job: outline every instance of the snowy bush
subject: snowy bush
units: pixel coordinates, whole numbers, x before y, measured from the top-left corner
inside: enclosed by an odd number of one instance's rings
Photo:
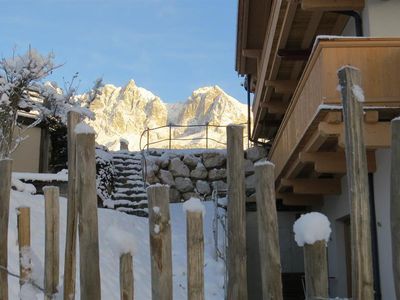
[[[70,82],[66,82],[64,90],[60,89],[55,82],[51,82],[43,83],[42,80],[54,71],[57,67],[54,63],[54,54],[49,54],[45,56],[40,54],[34,49],[30,48],[25,54],[21,55],[14,54],[9,58],[4,58],[0,60],[0,159],[7,158],[18,146],[22,141],[28,137],[24,135],[28,129],[34,127],[40,123],[45,119],[51,117],[63,123],[66,123],[66,115],[68,111],[72,109],[77,110],[84,116],[93,117],[93,115],[87,107],[95,98],[99,93],[102,81],[97,79],[93,88],[83,97],[77,97],[74,82],[77,77],[76,73]],[[36,117],[31,124],[25,127],[18,123],[18,116],[21,111],[29,112]]]
[[[99,198],[100,198],[102,202],[102,206],[107,207],[113,208],[113,203],[111,199],[111,195],[113,188],[114,184],[113,180],[115,173],[114,166],[112,160],[112,155],[108,153],[107,149],[105,147],[101,148],[96,148],[96,178],[97,194]]]

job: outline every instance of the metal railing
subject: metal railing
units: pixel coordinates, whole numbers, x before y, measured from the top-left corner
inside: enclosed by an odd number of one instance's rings
[[[228,125],[215,125],[207,123],[203,125],[181,125],[171,124],[163,126],[152,128],[148,128],[143,131],[140,137],[140,141],[139,146],[140,150],[149,150],[150,146],[159,145],[163,143],[168,142],[168,149],[172,149],[173,141],[192,141],[205,140],[205,148],[208,149],[210,145],[210,141],[215,143],[219,145],[226,146],[226,142],[221,141],[210,137],[209,132],[209,128],[226,128]],[[183,137],[174,137],[173,130],[178,128],[204,128],[205,133],[205,137],[195,137],[191,138]],[[153,141],[150,140],[150,132],[160,131],[167,128],[169,131],[168,138],[161,139]],[[248,147],[250,146],[249,143],[250,143],[247,135],[243,135],[244,140],[247,139]],[[236,125],[242,125],[246,126],[248,123],[240,123]],[[145,139],[145,143],[144,143],[143,139]]]

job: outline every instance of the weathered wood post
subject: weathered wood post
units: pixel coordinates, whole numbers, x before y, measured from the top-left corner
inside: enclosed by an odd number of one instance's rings
[[[247,300],[247,279],[246,256],[246,231],[245,198],[244,163],[243,138],[243,126],[235,125],[229,125],[227,128],[227,171],[228,193],[228,213],[227,217],[228,223],[228,265],[227,263],[228,274],[227,299],[236,299]]]
[[[95,132],[90,126],[80,122],[75,128],[76,138],[76,166],[79,166],[79,172],[77,172],[77,199],[79,215],[79,239],[80,261],[80,287],[81,299],[92,299],[94,300],[101,299],[101,286],[100,281],[99,258],[98,224],[97,207],[96,176],[95,147]]]
[[[133,300],[134,298],[134,282],[133,265],[132,254],[130,253],[125,253],[120,256],[120,299],[123,300]]]
[[[300,247],[303,247],[305,276],[305,284],[306,300],[328,299],[328,278],[327,255],[326,245],[329,240],[331,231],[329,219],[324,215],[317,212],[313,212],[304,214],[294,223],[293,228],[295,235],[295,240]]]
[[[68,192],[67,215],[67,220],[64,269],[64,299],[73,300],[75,299],[76,262],[76,245],[77,237],[78,215],[78,209],[76,197],[76,135],[74,131],[76,126],[79,122],[80,118],[80,114],[71,110],[68,114],[67,134],[68,144]]]
[[[390,204],[391,220],[392,253],[392,258],[394,278],[394,283],[396,295],[396,299],[400,299],[400,119],[394,119],[391,123],[392,136],[391,147],[391,200]]]
[[[3,159],[5,160],[0,160],[0,224],[0,266],[7,268],[8,266],[8,234],[9,212],[10,198],[11,182],[12,164],[12,160],[8,159]],[[4,271],[0,271],[0,299],[8,300],[8,274]]]
[[[30,278],[31,270],[29,266],[30,262],[27,262],[30,247],[31,243],[30,236],[30,207],[19,207],[18,210],[17,222],[18,234],[19,256],[20,258],[20,284],[21,286]]]
[[[305,272],[306,294],[306,300],[323,299],[328,299],[328,271],[327,264],[326,245],[326,241],[318,241],[313,244],[305,244],[303,249],[304,253],[304,266]]]
[[[357,299],[370,300],[374,299],[372,258],[370,216],[368,174],[366,152],[363,135],[364,131],[363,114],[363,92],[361,88],[361,75],[359,70],[351,66],[347,66],[339,69],[338,74],[342,97],[345,131],[345,144],[348,185],[349,187],[349,198],[351,202],[351,231],[352,265],[352,284],[353,298]]]
[[[172,263],[171,240],[171,231],[169,205],[169,187],[166,185],[152,185],[147,188],[148,201],[149,207],[149,228],[150,240],[151,262],[152,295],[152,299],[165,300],[172,300],[173,295],[172,274]]]
[[[187,238],[187,278],[188,300],[204,300],[204,246],[203,223],[203,215],[204,207],[199,199],[193,198],[184,203],[184,209],[186,210]]]
[[[261,264],[261,270],[263,299],[268,300],[282,300],[282,292],[281,269],[277,214],[275,194],[275,186],[274,165],[266,161],[255,163],[256,188],[257,216],[259,239],[259,244]]]
[[[47,186],[43,188],[45,200],[45,272],[44,287],[46,292],[45,299],[51,300],[53,298],[48,295],[53,295],[57,293],[57,289],[59,282],[59,211],[59,187]]]

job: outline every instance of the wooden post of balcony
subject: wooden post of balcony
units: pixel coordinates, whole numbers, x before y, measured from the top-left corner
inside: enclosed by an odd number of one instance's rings
[[[227,263],[228,274],[227,299],[236,299],[247,300],[247,278],[246,255],[246,221],[245,206],[246,198],[245,191],[244,168],[243,133],[243,126],[235,125],[229,125],[227,128],[227,167],[228,197],[228,213],[227,217],[228,223],[228,265]]]
[[[359,70],[350,66],[339,69],[338,74],[342,97],[345,129],[345,145],[346,155],[347,175],[349,190],[349,198],[351,202],[351,238],[352,260],[352,272],[353,270],[352,283],[353,299],[374,300],[371,236],[368,175],[366,151],[363,134],[364,130],[363,113],[363,98],[361,86],[361,75]]]
[[[400,300],[400,119],[394,119],[392,122],[392,135],[391,158],[391,202],[390,206],[391,216],[391,226],[392,248],[392,256],[394,279],[395,288],[396,294],[396,298]]]
[[[281,270],[279,245],[278,226],[275,193],[275,185],[274,164],[267,162],[263,163],[255,163],[256,189],[257,213],[259,240],[259,247],[261,263],[262,290],[263,294],[263,299],[268,299],[283,300],[282,291]]]

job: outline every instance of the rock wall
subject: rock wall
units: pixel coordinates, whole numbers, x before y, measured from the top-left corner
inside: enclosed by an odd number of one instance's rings
[[[163,151],[160,150],[156,151],[151,151],[146,157],[147,182],[150,184],[161,183],[170,185],[170,202],[179,202],[187,200],[191,197],[198,197],[204,199],[210,199],[214,190],[223,191],[227,190],[226,152],[213,150],[193,151],[178,151],[169,150]],[[254,162],[266,157],[266,152],[263,148],[255,147],[245,151],[245,159],[244,166],[246,190],[247,197],[254,197],[255,187]]]

